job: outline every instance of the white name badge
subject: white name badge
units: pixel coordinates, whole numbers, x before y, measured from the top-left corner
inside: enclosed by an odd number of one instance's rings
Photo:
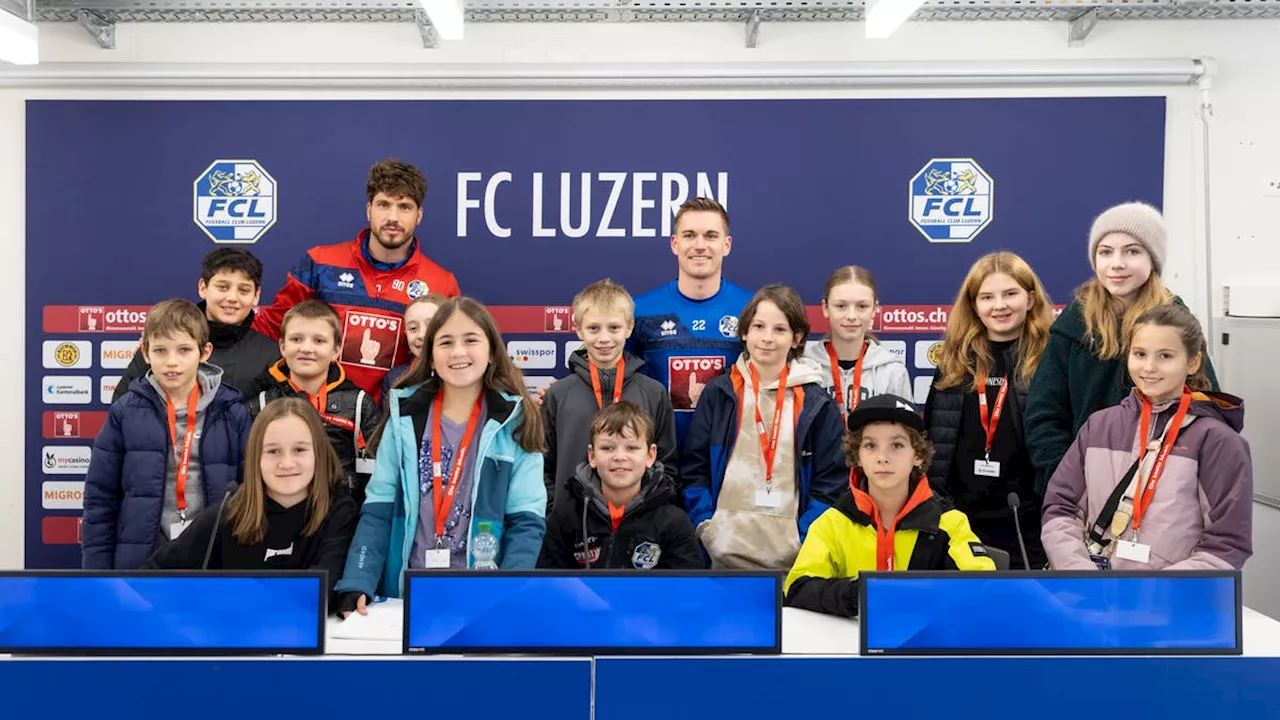
[[[176,523],[171,523],[169,527],[169,532],[170,540],[176,540],[180,535],[191,523],[191,521],[180,521]]]
[[[355,464],[355,469],[358,474],[370,475],[373,473],[376,464],[374,458],[364,457],[357,457]]]
[[[776,508],[781,506],[782,502],[782,494],[760,489],[755,492],[755,506],[763,508]]]
[[[975,460],[974,471],[976,476],[997,478],[1000,477],[1000,462],[988,461],[979,459]]]
[[[1149,563],[1150,549],[1149,545],[1120,540],[1117,544],[1115,553],[1116,557],[1144,564]]]
[[[450,551],[447,549],[429,549],[425,551],[424,566],[427,569],[446,569],[450,567]]]

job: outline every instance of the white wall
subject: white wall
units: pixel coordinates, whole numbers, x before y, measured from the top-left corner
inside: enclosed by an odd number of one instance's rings
[[[1036,60],[1213,58],[1211,143],[1212,293],[1207,289],[1197,92],[1194,87],[1122,88],[913,89],[793,90],[787,88],[683,91],[643,90],[587,93],[594,97],[712,97],[1042,95],[1155,93],[1169,96],[1165,202],[1172,238],[1166,279],[1204,318],[1220,309],[1218,287],[1228,283],[1280,285],[1280,199],[1263,197],[1266,180],[1280,180],[1274,159],[1280,156],[1280,137],[1273,120],[1280,112],[1280,76],[1274,69],[1274,49],[1280,42],[1280,21],[1152,21],[1100,23],[1083,47],[1067,47],[1065,23],[923,23],[907,26],[888,42],[863,40],[860,25],[851,23],[764,23],[758,48],[746,49],[741,24],[472,24],[467,40],[424,51],[415,26],[391,24],[147,24],[118,26],[116,50],[101,50],[74,24],[42,26],[43,63],[95,63],[111,67],[222,63],[242,70],[275,67],[285,63],[392,64],[436,69],[483,63],[502,69],[551,63],[572,68],[662,63],[684,68],[839,62],[928,62],[940,67],[959,61],[993,61],[1013,65]],[[583,93],[513,89],[493,91],[324,88],[290,91],[228,87],[215,90],[5,87],[0,69],[0,243],[16,268],[26,239],[24,209],[24,100],[30,98],[97,98],[348,97],[579,96]],[[22,401],[15,397],[0,423],[0,567],[19,567],[22,561]],[[1280,616],[1280,514],[1259,507],[1254,556],[1248,571],[1254,604]],[[23,378],[20,343],[0,347],[0,377]],[[0,305],[22,308],[25,291],[20,281],[0,285]],[[21,313],[0,313],[0,337],[24,338]],[[55,241],[56,231],[40,241]]]

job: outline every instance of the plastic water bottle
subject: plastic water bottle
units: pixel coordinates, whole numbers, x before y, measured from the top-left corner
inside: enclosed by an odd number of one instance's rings
[[[498,541],[492,530],[492,522],[479,522],[478,527],[478,532],[472,539],[472,553],[474,557],[474,570],[497,570],[496,558],[498,551]]]

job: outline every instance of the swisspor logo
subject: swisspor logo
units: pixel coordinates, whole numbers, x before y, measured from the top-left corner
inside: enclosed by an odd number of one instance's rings
[[[390,370],[394,361],[401,336],[401,321],[399,317],[362,312],[348,311],[344,327],[342,340],[341,363],[385,370]]]
[[[726,361],[723,356],[696,356],[674,357],[668,359],[669,389],[672,401],[673,409],[690,411],[696,408],[702,392],[710,380],[724,371]]]

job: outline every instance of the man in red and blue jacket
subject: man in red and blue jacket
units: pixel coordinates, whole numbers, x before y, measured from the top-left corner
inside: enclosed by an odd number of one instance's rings
[[[414,230],[423,217],[422,203],[426,192],[426,180],[417,167],[388,158],[371,167],[367,184],[369,226],[352,241],[310,248],[291,271],[271,306],[259,309],[252,327],[273,339],[279,339],[282,317],[291,307],[304,300],[316,298],[328,303],[341,315],[343,328],[339,358],[348,378],[375,399],[380,399],[382,380],[387,371],[411,359],[401,322],[406,305],[416,298],[433,291],[450,298],[461,294],[454,275],[424,256]]]

